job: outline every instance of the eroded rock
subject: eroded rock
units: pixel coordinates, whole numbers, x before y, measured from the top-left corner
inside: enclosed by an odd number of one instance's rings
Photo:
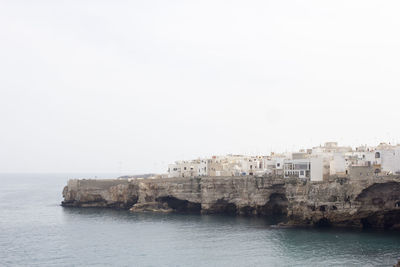
[[[279,217],[289,225],[332,226],[395,229],[400,229],[400,178],[396,176],[374,177],[365,180],[337,179],[331,179],[327,182],[310,182],[293,179],[284,179],[280,177],[248,177],[212,177],[194,178],[95,180],[70,180],[63,191],[64,200],[61,205],[68,207],[92,207],[130,209],[134,212],[146,211],[214,214],[219,213],[249,216]]]

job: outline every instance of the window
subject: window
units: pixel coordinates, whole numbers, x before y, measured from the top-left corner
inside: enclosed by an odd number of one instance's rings
[[[375,158],[380,158],[380,152],[376,152],[375,154]]]
[[[304,171],[302,169],[300,172],[301,177],[302,176],[304,175]]]
[[[277,167],[280,167],[280,163],[277,163]]]
[[[184,171],[185,170],[188,168],[184,167]]]

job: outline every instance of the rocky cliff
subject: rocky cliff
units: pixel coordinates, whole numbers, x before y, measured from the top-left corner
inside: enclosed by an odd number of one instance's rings
[[[149,211],[166,212],[200,213],[205,214],[221,213],[254,216],[265,216],[278,218],[286,225],[305,225],[400,229],[400,177],[394,176],[385,177],[370,177],[366,179],[337,178],[333,177],[328,182],[312,182],[295,179],[284,179],[280,177],[212,177],[190,178],[148,179],[82,180],[70,180],[63,192],[64,200],[61,204],[66,207],[104,207],[124,209],[129,209],[133,212]]]

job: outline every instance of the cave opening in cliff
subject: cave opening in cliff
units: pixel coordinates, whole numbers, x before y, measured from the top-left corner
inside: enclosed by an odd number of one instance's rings
[[[254,214],[255,210],[255,208],[250,206],[243,206],[245,207],[241,207],[239,210],[239,214],[241,215],[250,216]]]
[[[396,210],[398,211],[393,211],[385,213],[383,217],[383,228],[386,229],[394,229],[399,230],[400,228],[400,211]]]
[[[370,218],[362,218],[360,221],[363,229],[368,229],[373,228],[374,224],[373,220]]]
[[[188,213],[200,213],[201,209],[201,204],[188,201],[189,200],[183,200],[176,198],[172,196],[166,196],[164,197],[160,197],[156,199],[156,201],[167,204],[169,208],[170,208],[177,212]]]
[[[265,205],[259,208],[258,213],[258,214],[263,215],[278,217],[286,217],[287,215],[288,201],[285,195],[285,194],[278,193],[274,193],[270,195],[269,200]]]
[[[382,212],[377,212],[367,217],[361,219],[360,222],[362,226],[363,229],[377,228],[384,229],[400,229],[400,211],[385,211],[387,212],[380,211]]]
[[[332,225],[330,220],[324,217],[325,218],[322,218],[315,223],[316,226],[319,227],[330,227]]]
[[[212,206],[208,212],[211,213],[220,213],[224,214],[233,215],[237,213],[237,208],[235,204],[233,203],[231,203],[224,199],[218,199]]]

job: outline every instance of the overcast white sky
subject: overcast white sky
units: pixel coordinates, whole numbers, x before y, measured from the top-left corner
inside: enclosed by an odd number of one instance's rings
[[[165,172],[169,163],[175,160],[229,153],[262,154],[308,147],[332,140],[346,145],[375,144],[380,141],[400,142],[400,15],[400,1],[203,1],[0,1],[0,172],[119,172],[128,173]]]

